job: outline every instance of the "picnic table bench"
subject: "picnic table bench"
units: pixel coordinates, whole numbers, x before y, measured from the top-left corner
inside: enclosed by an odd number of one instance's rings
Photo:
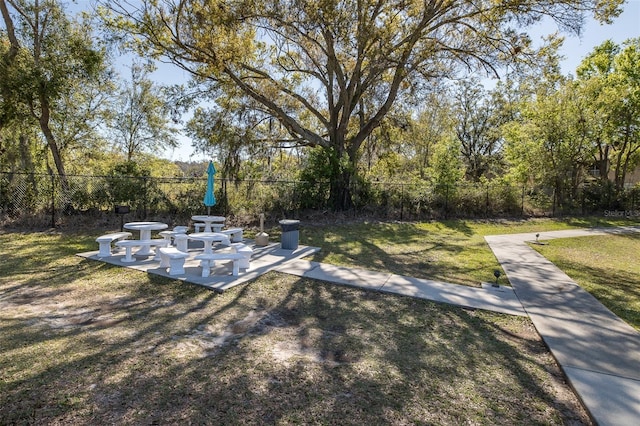
[[[184,266],[185,260],[189,255],[188,253],[181,251],[177,248],[173,247],[160,247],[159,250],[161,260],[160,264],[160,268],[168,268],[168,275],[180,275],[185,273]]]
[[[169,246],[174,245],[176,245],[175,242],[177,236],[186,234],[188,230],[188,227],[184,226],[176,226],[173,230],[169,231],[163,231],[159,232],[159,235],[169,242]]]
[[[250,269],[250,260],[253,253],[252,249],[246,245],[242,243],[232,243],[231,246],[233,252],[238,253],[243,255],[243,257],[239,263],[239,268],[244,269]]]
[[[106,234],[98,237],[95,241],[99,243],[99,250],[98,257],[106,257],[111,256],[112,252],[110,251],[112,250],[111,243],[122,240],[132,236],[132,232],[124,232],[119,232]]]
[[[195,258],[201,261],[200,263],[202,268],[202,277],[207,277],[210,275],[210,271],[211,267],[215,265],[215,261],[229,260],[233,262],[233,266],[232,273],[233,276],[238,276],[239,272],[240,262],[244,257],[244,255],[240,253],[203,253],[195,256]]]
[[[229,236],[231,242],[234,243],[238,243],[243,241],[243,228],[229,228],[231,229],[227,229],[219,231],[218,232],[222,233],[228,236]]]

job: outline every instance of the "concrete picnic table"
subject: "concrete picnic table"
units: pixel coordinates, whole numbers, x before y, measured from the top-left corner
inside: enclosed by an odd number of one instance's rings
[[[204,244],[204,254],[213,254],[212,246],[213,242],[220,242],[225,245],[230,246],[230,239],[228,235],[222,233],[212,232],[202,232],[196,233],[188,234],[188,238],[192,240],[202,241]]]
[[[159,222],[130,222],[123,225],[123,228],[131,230],[135,230],[140,232],[140,249],[136,253],[136,254],[144,256],[150,255],[151,253],[150,247],[151,243],[151,232],[155,230],[162,230],[168,228],[167,224]],[[145,242],[150,242],[146,245]]]
[[[205,225],[204,232],[217,232],[221,230],[224,225],[226,218],[222,216],[197,215],[194,215],[191,219],[198,222],[203,222]]]

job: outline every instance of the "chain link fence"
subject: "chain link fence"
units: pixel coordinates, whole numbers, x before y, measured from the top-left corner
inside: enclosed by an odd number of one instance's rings
[[[80,218],[90,221],[119,219],[114,212],[115,206],[125,205],[131,208],[126,220],[161,220],[167,223],[180,224],[188,223],[192,215],[208,213],[203,201],[207,178],[165,178],[110,176],[67,176],[63,179],[56,175],[0,172],[0,220],[3,225],[10,224],[37,227],[55,227]],[[640,188],[617,192],[605,187],[584,187],[569,201],[559,205],[552,191],[521,186],[468,184],[451,187],[436,187],[427,183],[368,182],[350,188],[354,205],[349,214],[358,217],[372,217],[388,220],[423,220],[447,218],[485,218],[576,215],[598,215],[614,217],[640,217]],[[254,180],[232,181],[217,179],[215,185],[216,205],[211,208],[211,214],[227,216],[231,223],[254,224],[262,212],[273,221],[286,217],[299,217],[303,208],[321,212],[329,210],[328,184],[322,183],[283,181],[258,181]],[[310,195],[305,189],[311,184],[321,189],[313,192],[313,199],[301,199]]]

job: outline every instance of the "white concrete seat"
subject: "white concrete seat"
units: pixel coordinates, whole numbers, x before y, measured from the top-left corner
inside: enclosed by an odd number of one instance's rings
[[[160,236],[166,240],[169,241],[169,245],[176,245],[175,240],[176,236],[186,234],[189,229],[188,227],[184,226],[177,226],[172,230],[174,231],[165,231],[159,232]]]
[[[161,260],[160,264],[160,268],[169,268],[168,273],[170,275],[180,275],[185,273],[184,267],[185,259],[189,256],[188,253],[183,252],[174,247],[160,247],[159,250]]]
[[[172,241],[172,239],[176,233],[174,232],[176,231],[162,231],[158,234],[165,240],[168,242],[168,245],[171,245]]]
[[[116,246],[125,248],[125,257],[120,260],[125,263],[131,263],[136,261],[132,256],[132,247],[140,247],[141,245],[139,240],[124,240],[116,242]]]
[[[157,239],[153,240],[123,240],[116,242],[116,246],[125,248],[125,257],[121,261],[125,263],[131,263],[136,261],[132,256],[132,247],[155,246],[155,253],[154,260],[160,260],[160,256],[159,254],[158,247],[166,247],[168,243],[165,239]]]
[[[220,232],[224,225],[223,223],[213,223],[209,226],[211,227],[211,232]],[[206,224],[204,223],[194,223],[194,228],[196,233],[202,232],[206,229]]]
[[[156,260],[161,260],[160,255],[159,248],[167,247],[168,245],[167,241],[163,239],[157,239],[155,240],[149,240],[151,241],[150,246],[154,246],[155,254],[153,259]]]
[[[243,228],[229,228],[231,229],[227,229],[219,231],[219,232],[229,236],[232,243],[236,243],[244,241],[243,240]]]
[[[188,252],[188,242],[189,238],[187,234],[183,233],[177,233],[179,234],[175,234],[173,238],[175,247],[180,251],[184,252]]]
[[[239,272],[240,263],[244,257],[244,255],[240,253],[203,253],[194,257],[202,262],[200,262],[202,269],[202,277],[207,277],[210,275],[210,271],[211,267],[215,265],[215,261],[231,260],[233,263],[233,268],[232,272],[233,276],[238,276]]]
[[[125,239],[132,236],[132,232],[128,232],[124,231],[126,232],[121,232],[106,234],[95,239],[99,244],[99,250],[98,257],[106,257],[111,256],[111,243],[121,240]]]
[[[163,231],[159,232],[159,235],[169,242],[169,246],[172,245],[176,245],[176,236],[180,235],[184,235],[188,231],[188,227],[186,226],[176,226],[173,230],[169,231]]]
[[[253,250],[249,247],[242,243],[231,243],[232,250],[236,253],[243,254],[243,257],[239,264],[239,268],[244,269],[250,269],[250,260],[253,253]]]

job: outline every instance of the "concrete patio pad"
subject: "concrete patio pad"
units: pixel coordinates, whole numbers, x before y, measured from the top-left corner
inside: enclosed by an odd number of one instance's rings
[[[216,262],[216,266],[211,269],[210,277],[201,277],[202,271],[199,260],[193,259],[197,254],[201,253],[201,249],[197,248],[197,243],[190,245],[189,252],[190,256],[186,259],[184,264],[185,274],[177,275],[169,275],[166,268],[159,268],[159,261],[154,261],[152,257],[139,259],[133,263],[124,263],[120,260],[124,257],[124,252],[107,257],[98,258],[98,251],[79,253],[78,256],[144,272],[199,285],[218,292],[222,292],[238,285],[254,279],[280,266],[315,253],[321,249],[314,247],[300,246],[295,250],[282,250],[279,243],[272,243],[264,247],[258,247],[252,240],[244,240],[245,244],[253,249],[250,266],[248,270],[241,269],[238,276],[231,275],[231,262],[222,261]]]

